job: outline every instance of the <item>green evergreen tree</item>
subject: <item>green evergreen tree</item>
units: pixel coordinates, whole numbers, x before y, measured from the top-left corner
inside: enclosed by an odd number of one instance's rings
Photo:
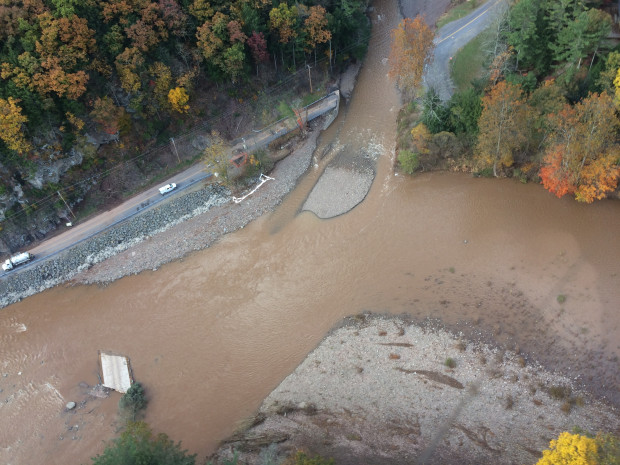
[[[106,448],[102,454],[92,458],[94,465],[195,465],[196,455],[189,455],[186,450],[181,450],[181,443],[175,443],[166,435],[162,433],[155,436],[149,426],[144,422],[129,423],[127,428],[120,437],[112,441]]]

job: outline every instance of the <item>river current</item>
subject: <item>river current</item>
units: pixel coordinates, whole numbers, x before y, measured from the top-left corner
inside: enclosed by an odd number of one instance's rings
[[[422,322],[432,320],[472,337],[513,348],[553,369],[560,369],[598,393],[619,404],[620,311],[620,203],[611,200],[583,206],[570,199],[557,199],[535,184],[524,185],[509,179],[476,179],[459,173],[430,173],[409,177],[396,175],[393,169],[396,116],[401,103],[387,75],[388,32],[399,21],[394,1],[375,1],[373,39],[353,97],[334,124],[322,134],[318,153],[329,144],[371,150],[377,157],[377,176],[366,199],[349,213],[326,221],[300,209],[317,176],[312,170],[274,213],[264,216],[247,227],[223,238],[217,245],[151,272],[125,278],[106,286],[57,287],[0,310],[0,462],[8,464],[46,463],[79,464],[104,449],[102,441],[116,436],[118,393],[102,399],[87,396],[91,386],[99,382],[98,350],[106,350],[129,356],[135,377],[146,386],[150,401],[145,420],[157,431],[163,431],[201,457],[212,451],[304,358],[343,317],[367,311],[408,315]],[[67,401],[77,401],[79,409],[65,413]]]

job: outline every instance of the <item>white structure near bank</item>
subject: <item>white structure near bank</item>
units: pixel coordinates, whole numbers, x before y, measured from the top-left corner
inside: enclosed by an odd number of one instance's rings
[[[117,391],[122,393],[126,393],[133,381],[131,374],[131,370],[129,360],[127,357],[100,352],[100,360],[102,375],[102,384],[103,386]]]

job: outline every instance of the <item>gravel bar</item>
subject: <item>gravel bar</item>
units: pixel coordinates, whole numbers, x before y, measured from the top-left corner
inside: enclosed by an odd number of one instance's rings
[[[535,463],[552,440],[561,433],[577,427],[589,432],[616,431],[620,426],[620,418],[614,408],[577,389],[569,377],[548,371],[533,361],[526,361],[520,354],[487,345],[479,341],[468,341],[431,323],[420,325],[400,317],[362,314],[345,319],[342,326],[333,330],[322,342],[264,401],[256,415],[247,422],[246,427],[226,441],[212,457],[214,464],[230,463],[236,450],[239,463],[250,465],[276,463],[298,450],[333,458],[338,465],[387,465],[403,463],[505,465]]]

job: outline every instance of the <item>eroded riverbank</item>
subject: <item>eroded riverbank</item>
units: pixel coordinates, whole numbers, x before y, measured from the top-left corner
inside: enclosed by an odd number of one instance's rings
[[[238,422],[252,415],[271,391],[297,367],[341,318],[368,310],[383,313],[406,314],[416,321],[437,320],[472,340],[488,341],[520,352],[526,361],[540,360],[546,368],[568,374],[573,382],[617,400],[620,318],[615,309],[619,300],[620,250],[615,246],[620,225],[620,208],[612,201],[584,207],[568,199],[557,200],[538,186],[445,173],[427,174],[413,178],[393,175],[392,166],[395,119],[401,102],[386,74],[387,43],[372,46],[347,112],[318,140],[318,154],[328,144],[345,147],[353,154],[358,147],[373,147],[377,154],[376,178],[366,199],[348,214],[324,221],[309,212],[299,213],[316,179],[312,168],[274,213],[265,215],[211,247],[151,271],[119,280],[105,287],[89,286],[59,287],[31,297],[0,312],[0,355],[7,378],[1,378],[0,461],[7,463],[85,463],[102,448],[101,440],[115,437],[117,394],[107,399],[92,399],[84,386],[97,384],[97,350],[109,350],[130,356],[136,378],[147,387],[150,403],[145,420],[203,457],[234,431]],[[193,230],[172,230],[162,243],[153,238],[123,255],[128,266],[145,254],[164,255],[180,241],[201,241],[208,230],[206,224]],[[379,1],[372,19],[379,31],[388,32],[398,18],[392,2]],[[85,407],[68,414],[63,408],[70,399]],[[557,299],[560,294],[567,297],[561,305]]]

